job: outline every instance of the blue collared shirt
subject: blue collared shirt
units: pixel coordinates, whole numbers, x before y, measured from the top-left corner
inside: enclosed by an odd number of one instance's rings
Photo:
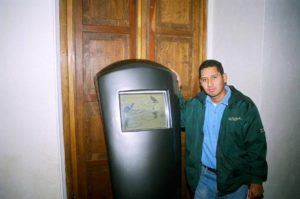
[[[202,151],[202,156],[201,160],[203,164],[211,168],[216,168],[216,151],[218,138],[220,127],[221,120],[225,109],[228,104],[228,101],[231,95],[231,91],[229,87],[230,86],[225,86],[226,92],[226,94],[222,101],[217,104],[213,103],[211,97],[207,96],[206,99],[206,104],[205,117],[203,129],[204,133],[204,137]]]

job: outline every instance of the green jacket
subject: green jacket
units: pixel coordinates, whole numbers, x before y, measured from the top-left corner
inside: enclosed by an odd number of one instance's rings
[[[227,106],[224,111],[221,123],[218,140],[216,156],[217,160],[217,182],[218,192],[222,195],[230,193],[234,191],[243,184],[249,184],[253,183],[260,184],[267,179],[267,172],[268,168],[266,160],[266,152],[267,148],[265,134],[258,110],[252,100],[237,90],[233,86],[229,86],[232,92]],[[205,102],[206,94],[201,91],[198,95],[187,101],[181,97],[180,101],[181,113],[181,127],[185,128],[186,136],[186,171],[188,183],[193,191],[196,189],[199,179],[201,171],[201,160],[203,137],[204,137],[203,128],[205,112]]]

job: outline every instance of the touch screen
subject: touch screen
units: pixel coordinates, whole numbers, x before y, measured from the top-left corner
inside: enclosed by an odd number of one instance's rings
[[[152,130],[155,129],[163,129],[170,128],[169,111],[169,103],[168,96],[166,91],[123,91],[119,93],[122,130],[123,132],[130,131]]]

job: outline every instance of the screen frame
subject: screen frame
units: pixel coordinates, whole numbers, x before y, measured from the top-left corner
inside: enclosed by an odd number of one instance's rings
[[[169,92],[166,90],[131,90],[127,91],[119,91],[118,95],[119,97],[119,106],[120,118],[121,128],[122,132],[131,132],[148,131],[152,131],[163,130],[172,128],[171,110]],[[134,128],[126,128],[124,124],[124,119],[126,119],[123,113],[122,106],[122,101],[121,96],[130,95],[150,95],[153,94],[157,94],[162,95],[163,99],[164,106],[163,111],[165,117],[164,122],[164,126],[160,126],[151,128],[151,127],[144,128],[140,127]]]

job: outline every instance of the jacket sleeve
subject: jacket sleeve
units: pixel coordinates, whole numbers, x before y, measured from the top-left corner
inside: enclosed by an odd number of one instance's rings
[[[243,127],[243,130],[245,134],[245,144],[247,152],[247,156],[250,179],[249,183],[256,184],[260,184],[264,181],[266,181],[267,177],[268,168],[266,160],[267,145],[266,140],[265,133],[261,119],[258,111],[256,106],[253,103],[248,110],[246,118],[246,122]]]

